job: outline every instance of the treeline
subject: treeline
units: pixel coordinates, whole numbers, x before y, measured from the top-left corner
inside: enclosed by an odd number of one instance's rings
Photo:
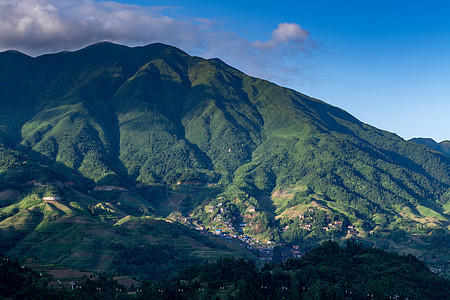
[[[350,241],[343,247],[332,241],[328,241],[304,255],[299,259],[290,259],[281,263],[269,263],[258,269],[254,262],[243,259],[222,258],[213,263],[193,265],[185,269],[170,280],[165,279],[158,282],[147,282],[138,288],[131,288],[131,293],[118,284],[109,276],[102,274],[93,279],[87,277],[77,281],[74,290],[61,286],[55,289],[48,286],[50,278],[37,273],[4,256],[0,256],[0,297],[7,297],[17,299],[206,299],[396,299],[450,299],[450,281],[431,272],[425,264],[410,254],[404,255],[364,246],[357,242]],[[147,247],[135,248],[129,253],[122,253],[122,259],[138,260],[134,263],[145,263],[145,258],[142,254],[154,254],[161,259],[170,254],[171,250],[162,246],[161,250]]]
[[[31,295],[35,295],[35,299],[43,299],[47,297],[51,300],[50,291],[47,286],[49,281],[48,278],[40,276],[37,272],[35,272],[30,269],[22,267],[18,261],[19,260],[13,260],[0,254],[0,298],[7,297],[18,299],[31,299]]]
[[[450,299],[450,281],[432,273],[425,264],[421,262],[411,255],[402,255],[364,246],[356,242],[349,241],[345,247],[340,247],[336,242],[328,241],[297,260],[291,259],[283,263],[266,264],[260,271],[253,262],[242,259],[223,258],[212,264],[191,267],[181,272],[177,277],[170,281],[155,283],[148,283],[139,295],[139,299],[392,299],[397,296],[401,299]]]
[[[69,284],[49,285],[52,279],[50,275],[39,273],[31,269],[20,264],[17,259],[13,260],[0,253],[0,299],[41,300],[78,300],[101,299],[130,299],[128,292],[124,287],[113,280],[111,276],[104,274],[99,274],[93,279],[85,277],[77,281],[73,289]]]

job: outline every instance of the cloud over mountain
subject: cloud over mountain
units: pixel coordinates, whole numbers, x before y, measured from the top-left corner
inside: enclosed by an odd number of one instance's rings
[[[158,7],[151,8],[121,4],[113,2],[74,1],[34,0],[9,1],[1,0],[0,5],[0,46],[1,50],[10,49],[17,49],[34,55],[47,52],[79,48],[91,43],[106,40],[134,45],[160,41],[180,46],[199,44],[201,37],[200,29],[197,24],[171,18],[158,13]]]
[[[209,57],[220,57],[228,63],[238,66],[245,72],[284,84],[288,83],[288,78],[298,75],[298,70],[307,48],[313,49],[308,32],[295,23],[280,23],[266,42],[251,41],[242,37],[238,32],[224,30],[215,20],[197,17],[170,17],[171,11],[180,9],[173,7],[147,7],[113,2],[85,0],[80,1],[32,0],[0,0],[0,50],[16,49],[31,55],[39,55],[44,53],[78,49],[92,43],[106,40],[131,46],[160,42],[169,44],[182,48],[191,54]]]

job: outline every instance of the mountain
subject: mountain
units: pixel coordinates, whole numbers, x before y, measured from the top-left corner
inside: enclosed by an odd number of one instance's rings
[[[427,261],[445,269],[448,254],[439,250],[447,246],[450,209],[450,157],[363,123],[343,110],[297,92],[266,81],[248,76],[218,59],[205,59],[191,56],[176,48],[161,44],[131,48],[110,43],[99,43],[77,51],[45,55],[34,58],[12,51],[0,53],[0,138],[1,234],[7,242],[2,250],[17,257],[37,256],[45,260],[78,267],[87,266],[91,262],[78,263],[90,254],[97,263],[95,269],[107,269],[134,251],[146,253],[145,243],[178,247],[177,253],[195,253],[193,260],[222,250],[229,254],[235,251],[222,245],[221,240],[197,235],[193,239],[167,243],[167,237],[151,233],[141,237],[141,227],[151,220],[160,231],[179,232],[164,221],[181,222],[192,227],[220,230],[219,234],[250,236],[256,244],[271,243],[299,244],[307,248],[326,238],[346,238],[353,236],[424,255],[439,253]],[[172,258],[175,265],[182,260],[169,252],[163,254]],[[426,238],[436,230],[445,232],[434,239]],[[58,197],[46,201],[43,196]]]
[[[447,155],[450,155],[450,141],[443,141],[439,143],[430,138],[413,138],[409,140],[429,147],[432,149]]]

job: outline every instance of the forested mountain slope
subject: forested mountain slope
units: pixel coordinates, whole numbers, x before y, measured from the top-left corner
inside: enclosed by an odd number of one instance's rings
[[[85,195],[96,187],[113,186],[136,192],[140,208],[136,210],[136,202],[131,205],[134,211],[166,216],[174,212],[193,217],[207,227],[217,227],[239,233],[238,224],[244,222],[243,233],[265,240],[299,242],[309,236],[323,237],[335,234],[346,234],[346,225],[355,227],[355,233],[367,234],[371,231],[399,228],[420,234],[434,228],[445,228],[449,225],[450,171],[450,157],[366,124],[340,109],[292,90],[247,75],[217,59],[193,57],[176,48],[161,44],[133,48],[107,43],[99,43],[75,52],[65,52],[32,58],[20,53],[11,51],[0,53],[0,101],[1,185],[3,191],[18,191],[21,196],[2,202],[3,218],[10,217],[19,209],[30,209],[33,205],[17,205],[33,192],[39,205],[39,197],[66,192],[71,195],[77,191]],[[97,205],[99,200],[90,195],[81,207],[86,211]],[[196,192],[176,192],[177,182],[179,187],[195,185]],[[113,198],[113,204],[127,205],[130,197]],[[30,182],[42,187],[37,191],[25,184]],[[308,224],[304,216],[309,213],[312,221]],[[63,188],[55,189],[55,182],[62,183]],[[73,201],[66,195],[67,204]]]

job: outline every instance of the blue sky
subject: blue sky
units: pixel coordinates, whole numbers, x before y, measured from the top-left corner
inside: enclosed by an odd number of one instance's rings
[[[365,123],[396,133],[406,139],[414,137],[430,137],[438,141],[450,139],[450,8],[450,1],[402,1],[368,0],[262,1],[150,0],[146,1],[36,0],[0,1],[0,50],[17,49],[32,55],[65,50],[74,50],[94,42],[106,40],[133,46],[156,42],[164,42],[181,48],[190,54],[206,57],[217,57],[250,75],[267,79],[344,109]]]

